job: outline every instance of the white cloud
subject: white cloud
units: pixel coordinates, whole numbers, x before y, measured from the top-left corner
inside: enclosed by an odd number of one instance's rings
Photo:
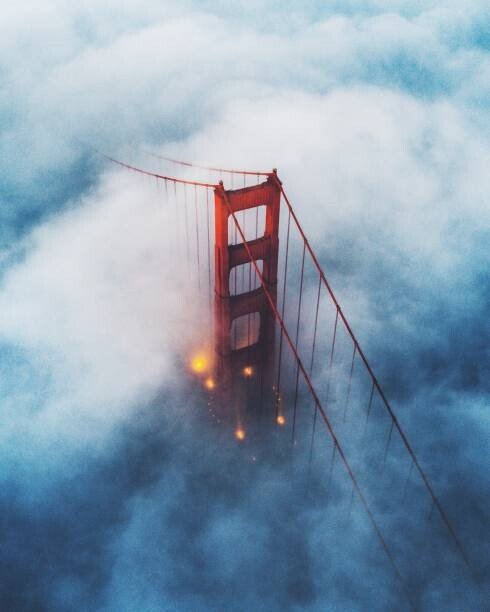
[[[9,361],[4,361],[4,375],[12,377],[3,380],[4,395],[2,406],[2,459],[12,467],[2,476],[9,479],[24,472],[50,474],[55,480],[64,473],[62,466],[78,461],[79,453],[103,452],[119,426],[129,419],[137,419],[142,407],[164,387],[176,390],[185,383],[179,363],[187,361],[189,349],[203,343],[201,305],[194,299],[180,261],[176,260],[173,239],[169,228],[171,216],[162,195],[155,197],[154,186],[118,171],[103,177],[100,186],[62,215],[35,230],[24,243],[25,257],[10,269],[4,278],[0,292],[0,338],[6,351],[9,346],[20,352],[22,365],[9,369]],[[41,478],[30,487],[31,493],[44,484]],[[24,381],[15,381],[16,376],[27,369]]]
[[[84,454],[110,453],[113,430],[138,418],[140,408],[164,386],[173,386],[179,358],[199,337],[202,324],[193,290],[177,285],[185,260],[175,254],[171,236],[173,219],[159,206],[155,188],[117,171],[93,177],[95,187],[74,202],[65,193],[85,191],[67,174],[74,171],[86,182],[87,165],[78,171],[82,147],[74,142],[74,136],[126,157],[125,144],[137,145],[197,161],[265,169],[277,165],[311,242],[320,255],[347,314],[381,366],[386,365],[377,339],[384,328],[391,360],[426,385],[421,365],[410,362],[410,354],[446,358],[455,334],[466,370],[476,346],[468,320],[479,330],[484,299],[480,279],[484,277],[489,222],[487,169],[490,161],[488,109],[481,96],[488,84],[488,58],[477,27],[486,11],[485,3],[454,7],[451,2],[409,3],[395,2],[343,3],[342,14],[313,5],[252,2],[243,7],[227,3],[139,3],[129,0],[121,3],[93,2],[81,9],[59,3],[23,3],[5,8],[0,25],[4,86],[0,95],[2,169],[6,184],[5,209],[19,215],[36,208],[42,191],[51,215],[10,248],[21,259],[4,272],[0,289],[0,337],[6,349],[18,351],[20,357],[5,357],[2,406],[4,479],[20,484],[22,496],[43,499],[44,478],[63,478]],[[485,383],[477,379],[474,395],[462,393],[433,418],[443,420],[462,404],[468,407],[468,422],[479,423]],[[203,536],[204,550],[251,526],[238,514],[227,523],[217,522]],[[136,508],[121,548],[135,548],[142,516],[155,514],[152,497],[147,508]],[[472,443],[451,430],[447,435],[458,442],[461,453],[446,470],[463,470]],[[410,401],[412,431],[427,406],[417,396]],[[417,440],[423,453],[432,449],[433,432]],[[444,404],[444,385],[434,383],[437,392],[430,402]],[[478,473],[485,470],[485,454],[476,460]],[[134,599],[141,598],[143,586],[134,584]],[[157,163],[139,155],[144,166]]]

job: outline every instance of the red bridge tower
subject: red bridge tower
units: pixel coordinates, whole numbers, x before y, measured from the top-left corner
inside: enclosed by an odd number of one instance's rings
[[[230,244],[231,232],[235,224],[232,214],[263,206],[265,207],[265,223],[263,235],[247,242],[249,252],[258,264],[262,263],[262,279],[275,303],[277,296],[277,280],[279,236],[280,184],[274,171],[262,184],[235,190],[225,190],[221,184],[215,191],[215,346],[217,362],[217,375],[221,385],[226,390],[232,391],[236,380],[260,372],[261,386],[269,379],[273,363],[274,347],[274,316],[263,288],[257,280],[258,288],[233,295],[230,290],[230,275],[233,269],[250,263],[250,257],[241,239],[238,244]],[[252,278],[256,276],[256,270],[252,267]]]

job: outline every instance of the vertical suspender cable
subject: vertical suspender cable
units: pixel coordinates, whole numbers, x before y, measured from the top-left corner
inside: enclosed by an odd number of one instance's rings
[[[286,243],[285,260],[284,270],[282,303],[281,308],[281,317],[284,321],[285,302],[286,298],[287,280],[288,259],[289,253],[290,222],[291,216],[289,212],[288,216],[287,233]],[[278,372],[276,390],[278,400],[276,403],[276,420],[277,420],[279,409],[280,392],[281,374],[282,357],[283,335],[283,329],[281,325],[278,360]]]
[[[354,342],[354,346],[351,364],[349,378],[348,387],[345,404],[344,406],[343,421],[345,423],[350,396],[351,390],[352,379],[354,367],[356,351],[357,349],[357,344],[358,343]]]
[[[299,296],[297,320],[295,340],[295,352],[298,348],[299,331],[301,312],[302,299],[302,295],[304,275],[304,268],[306,248],[306,244],[304,242],[301,271]],[[296,419],[297,405],[298,395],[299,373],[299,364],[298,362],[296,370],[295,392],[294,399],[293,417],[292,430],[292,441],[294,445],[295,439],[295,431]]]
[[[259,209],[258,205],[255,209],[255,239],[259,238],[258,237],[258,229],[259,213]],[[259,285],[259,281],[255,274],[254,276],[254,289],[256,289]],[[260,177],[261,176],[257,175],[257,186],[260,182]]]
[[[208,260],[208,289],[209,311],[209,336],[210,346],[213,342],[213,303],[212,299],[213,290],[213,286],[211,282],[211,247],[210,224],[209,196],[209,187],[206,187],[206,230],[208,242],[207,254]]]
[[[241,267],[240,265],[241,271],[241,283],[240,287],[242,292],[246,291],[245,290],[245,267],[243,264]],[[247,235],[246,230],[246,212],[244,209],[242,212],[242,222],[243,232],[246,238]]]
[[[185,221],[186,243],[186,251],[187,261],[188,273],[190,270],[190,247],[188,221],[187,193],[187,185],[185,184],[183,185],[184,195],[184,209]]]
[[[200,253],[199,230],[199,220],[197,200],[197,186],[194,186],[194,202],[195,212],[196,234],[196,244],[197,266],[198,288],[200,294],[201,289],[200,268]]]
[[[334,439],[333,444],[333,450],[330,465],[329,473],[327,483],[327,492],[326,490],[327,502],[330,495],[330,490],[333,473],[334,466],[335,462],[337,446],[337,445]]]
[[[178,252],[180,253],[182,252],[181,247],[181,238],[180,217],[177,194],[177,184],[174,180],[173,182],[174,190],[174,200],[176,217],[177,231]]]
[[[211,258],[210,235],[210,217],[209,194],[209,188],[206,188],[206,201],[207,223],[207,252],[208,274],[208,286],[209,308],[210,326],[211,340],[212,338],[212,293],[211,270]]]
[[[252,262],[248,262],[248,290],[249,294],[251,292],[252,282]],[[251,316],[249,312],[248,319],[248,344],[250,344],[250,318]]]
[[[176,230],[174,233],[174,246],[175,252],[177,255],[178,245],[178,231],[177,222],[175,219]],[[165,193],[166,203],[169,208],[170,205],[169,200],[168,185],[168,181],[165,177],[164,181]]]
[[[330,356],[328,372],[328,377],[325,403],[328,409],[329,394],[331,379],[332,368],[334,355],[335,346],[339,311],[337,307],[334,327],[334,331],[332,341]]]
[[[316,342],[317,328],[318,320],[319,308],[321,293],[321,277],[319,277],[318,292],[317,291],[316,309],[315,314],[314,331],[312,344],[312,348],[310,364],[310,376],[312,376],[313,372],[314,358],[315,354]]]
[[[365,429],[364,434],[366,431],[372,406],[372,403],[375,385],[373,379],[369,399],[367,412],[366,416]]]
[[[314,376],[313,375],[313,370],[315,350],[318,319],[319,308],[321,293],[321,277],[319,276],[318,292],[317,294],[316,307],[314,329],[311,358],[310,365],[310,377]],[[315,404],[314,408],[312,430],[311,436],[309,457],[308,466],[308,481],[311,471],[311,467],[312,463],[314,442],[316,426],[317,416],[317,412],[318,412],[316,404]]]
[[[386,462],[386,460],[389,448],[393,430],[394,426],[394,422],[392,418],[391,421],[388,439],[387,438],[387,443],[385,449],[383,461],[383,469]]]

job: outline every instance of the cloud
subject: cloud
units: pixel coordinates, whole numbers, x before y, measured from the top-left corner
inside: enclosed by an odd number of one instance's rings
[[[177,353],[198,340],[199,332],[192,326],[198,315],[191,302],[183,309],[182,299],[190,290],[174,260],[173,243],[163,240],[168,212],[149,195],[147,184],[135,184],[119,173],[104,177],[98,189],[72,205],[72,209],[53,221],[36,229],[22,245],[26,256],[5,273],[1,295],[0,337],[7,357],[11,351],[15,357],[3,361],[6,392],[2,409],[4,452],[7,461],[12,454],[22,463],[24,457],[31,469],[43,471],[44,462],[38,463],[38,453],[47,452],[57,464],[56,453],[89,452],[91,445],[100,446],[115,426],[137,416],[137,406],[153,398],[162,385],[175,379],[178,369],[176,358],[187,358]]]
[[[278,169],[308,234],[362,344],[395,404],[399,416],[484,581],[488,578],[487,512],[482,494],[488,469],[486,406],[488,402],[487,247],[489,236],[487,171],[490,153],[488,126],[488,41],[482,26],[489,12],[484,3],[416,2],[280,3],[144,3],[91,3],[83,8],[27,3],[7,8],[1,25],[3,86],[0,98],[3,215],[0,302],[2,393],[1,506],[8,534],[1,558],[6,581],[0,597],[7,609],[185,610],[204,609],[394,609],[406,603],[357,508],[345,522],[345,505],[351,491],[338,474],[334,479],[334,495],[327,501],[322,478],[329,452],[319,461],[314,499],[304,499],[300,472],[295,476],[265,453],[257,464],[248,455],[263,448],[259,442],[242,454],[203,417],[209,407],[181,372],[190,347],[202,342],[200,312],[183,253],[176,255],[170,228],[175,220],[154,186],[106,167],[79,141],[92,143],[126,159],[161,170],[162,163],[142,153],[146,149],[204,162]],[[432,564],[409,564],[408,552],[404,563],[412,593],[423,610],[475,607],[474,594],[452,586],[463,584],[459,568],[441,579]],[[407,468],[396,446],[387,473],[401,483]],[[414,554],[424,537],[409,524]],[[401,514],[394,509],[386,527],[396,529]],[[443,563],[443,546],[434,551],[434,564]],[[384,423],[378,415],[372,431]]]

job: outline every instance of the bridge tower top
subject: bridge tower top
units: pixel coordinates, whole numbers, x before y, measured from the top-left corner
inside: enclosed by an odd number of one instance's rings
[[[264,283],[273,300],[277,300],[277,282],[279,239],[280,185],[274,172],[266,180],[256,185],[233,190],[225,190],[221,182],[215,190],[215,346],[217,361],[217,374],[225,388],[229,387],[235,377],[249,374],[260,369],[262,374],[271,369],[273,361],[275,320],[263,286],[252,288],[251,278],[255,279],[255,272],[251,269],[250,252],[256,262],[261,264]],[[248,217],[250,231],[245,233],[249,254],[239,236],[237,240],[235,225],[230,216],[242,213],[245,225]],[[236,283],[241,275],[242,283]],[[259,217],[262,223],[259,228]]]

